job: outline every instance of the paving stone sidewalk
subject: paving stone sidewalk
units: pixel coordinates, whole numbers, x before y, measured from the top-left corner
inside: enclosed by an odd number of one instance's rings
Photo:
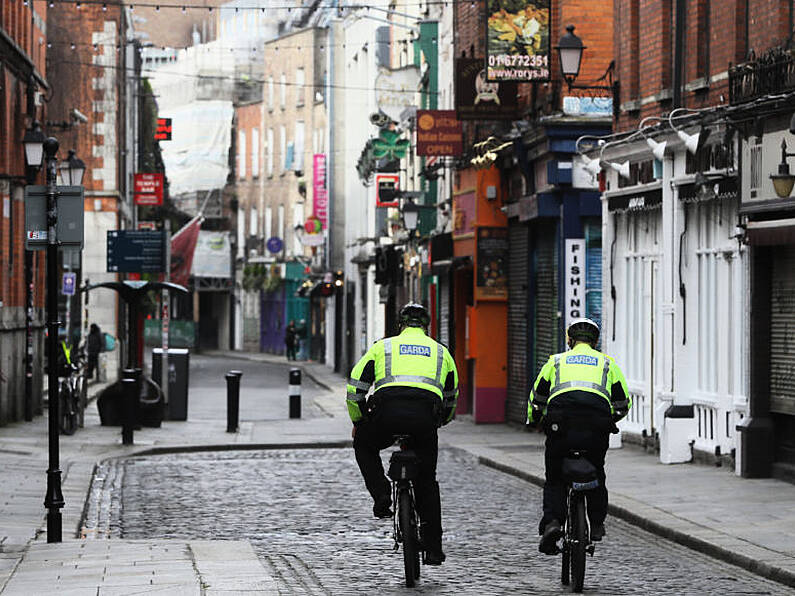
[[[291,362],[327,391],[313,397],[314,405],[325,415],[297,420],[261,420],[242,422],[239,433],[225,433],[225,408],[218,406],[218,417],[184,422],[164,422],[162,427],[135,432],[135,446],[121,446],[118,428],[100,426],[95,408],[87,412],[86,426],[71,437],[61,437],[61,468],[64,473],[64,544],[47,546],[43,533],[47,454],[46,417],[0,428],[0,582],[0,592],[11,594],[34,593],[16,590],[58,578],[71,593],[116,593],[108,579],[129,573],[139,559],[146,562],[147,552],[170,553],[178,560],[177,582],[185,581],[185,593],[211,593],[219,586],[232,590],[232,566],[222,563],[231,548],[245,549],[248,543],[230,543],[203,551],[192,542],[98,540],[80,524],[97,462],[144,453],[189,449],[350,444],[350,428],[344,402],[345,377],[316,362]],[[654,457],[630,446],[608,454],[608,483],[611,493],[611,513],[655,533],[795,587],[795,486],[776,480],[750,480],[738,478],[726,469],[693,464],[664,466]],[[479,457],[480,462],[538,484],[543,479],[543,436],[507,425],[475,425],[466,416],[441,430],[441,443],[463,449]],[[256,593],[268,593],[270,576],[252,560],[249,579]],[[209,356],[285,364],[284,358],[254,353],[216,353]],[[83,573],[75,558],[102,559],[105,548],[114,552],[100,572],[100,563]],[[164,591],[161,583],[146,575],[150,587],[140,584],[141,592]],[[206,561],[204,575],[197,561]],[[165,571],[153,568],[153,577]],[[214,579],[205,586],[205,576]]]

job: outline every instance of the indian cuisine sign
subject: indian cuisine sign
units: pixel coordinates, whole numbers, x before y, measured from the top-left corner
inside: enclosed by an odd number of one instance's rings
[[[488,81],[536,81],[549,79],[550,44],[550,0],[487,0],[488,14],[486,36],[487,59],[486,64]]]

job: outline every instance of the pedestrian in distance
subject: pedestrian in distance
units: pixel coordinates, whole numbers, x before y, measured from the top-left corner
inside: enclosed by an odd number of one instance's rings
[[[291,319],[285,331],[285,338],[286,354],[287,360],[296,360],[296,350],[298,343],[298,336],[294,320]]]
[[[356,460],[373,501],[373,513],[376,518],[392,518],[391,485],[385,474],[379,452],[392,445],[396,435],[410,435],[420,464],[419,473],[414,487],[426,564],[439,565],[445,560],[442,544],[441,507],[439,487],[436,478],[438,447],[437,429],[451,421],[454,415],[458,394],[458,378],[455,362],[446,347],[426,335],[431,316],[421,304],[409,303],[399,313],[399,335],[377,341],[352,369],[347,387],[347,407],[354,426],[352,433]],[[367,399],[369,389],[374,383],[374,393]]]
[[[87,366],[87,370],[86,375],[87,379],[92,379],[95,371],[98,371],[98,357],[99,353],[102,349],[104,338],[100,328],[97,324],[91,323],[90,330],[86,342]]]
[[[596,468],[599,486],[591,491],[587,503],[591,541],[600,541],[605,535],[604,523],[607,513],[608,495],[605,483],[604,463],[611,432],[618,432],[614,423],[625,417],[632,404],[625,377],[612,357],[596,350],[600,333],[598,325],[589,319],[582,318],[572,321],[567,330],[568,351],[552,355],[539,373],[529,397],[528,410],[528,424],[540,423],[546,434],[545,455],[546,474],[543,495],[543,516],[539,525],[540,542],[538,551],[551,555],[558,554],[557,543],[562,534],[562,523],[566,516],[566,482],[562,472],[563,460],[572,449],[584,451],[584,457]]]

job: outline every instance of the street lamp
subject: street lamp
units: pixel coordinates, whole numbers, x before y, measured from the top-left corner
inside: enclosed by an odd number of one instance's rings
[[[24,146],[26,163],[27,166],[38,171],[42,164],[45,137],[40,127],[40,123],[34,120],[32,124],[31,128],[27,129],[23,138],[22,142]]]
[[[75,151],[70,149],[67,158],[58,165],[58,172],[57,181],[59,186],[78,186],[82,184],[82,180],[86,169],[83,161],[76,157]]]
[[[579,74],[581,60],[584,49],[586,49],[581,40],[574,32],[575,26],[573,25],[566,26],[567,33],[560,38],[558,46],[555,48],[558,52],[561,70],[564,79],[571,90],[574,81]]]
[[[62,519],[60,509],[65,505],[61,487],[61,472],[59,468],[59,423],[58,346],[58,283],[57,274],[58,240],[56,236],[57,222],[57,160],[56,156],[59,146],[58,140],[51,136],[42,143],[45,155],[47,212],[46,286],[47,290],[47,311],[48,409],[49,466],[47,472],[47,489],[44,503],[47,510],[47,542],[62,542]]]
[[[792,175],[787,160],[791,157],[795,157],[795,153],[791,153],[787,151],[787,147],[786,140],[782,139],[781,148],[781,161],[778,166],[778,173],[770,175],[776,193],[779,198],[786,198],[790,195],[795,184],[795,175]],[[793,123],[795,126],[795,117],[793,117]]]
[[[33,417],[33,313],[34,306],[33,295],[33,252],[25,249],[24,258],[24,267],[26,298],[26,310],[25,323],[26,337],[24,403],[24,415],[26,421],[32,421]],[[41,167],[44,150],[45,137],[38,121],[34,120],[31,127],[26,131],[22,141],[25,151],[26,173],[26,180],[28,184],[33,184]]]
[[[402,210],[404,225],[410,236],[412,236],[417,228],[420,208],[409,198],[404,204]]]

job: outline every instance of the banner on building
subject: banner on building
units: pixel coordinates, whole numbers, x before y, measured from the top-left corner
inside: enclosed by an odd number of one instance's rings
[[[203,217],[197,215],[171,237],[170,281],[184,286],[188,285],[193,263],[195,250]]]
[[[328,200],[326,154],[314,154],[313,159],[313,214],[320,220],[323,229],[327,228],[328,214]]]
[[[191,274],[198,278],[205,278],[228,279],[232,277],[230,231],[206,231],[199,231],[196,241],[194,257],[191,268]]]
[[[518,106],[518,85],[514,82],[488,82],[483,58],[458,58],[455,62],[455,104],[457,119],[462,120],[485,120],[514,119],[521,118]]]
[[[455,110],[417,110],[417,133],[416,154],[428,156],[457,156],[463,154],[463,136],[462,123],[457,119]]]
[[[156,205],[162,205],[163,201],[164,174],[160,173],[134,173],[134,203],[137,205],[143,205],[147,206]]]
[[[582,238],[573,239],[569,238],[565,240],[565,304],[564,323],[566,329],[576,319],[585,316],[586,307],[585,300],[586,271],[585,242]]]
[[[509,255],[508,232],[507,227],[477,227],[475,300],[507,300],[508,294],[508,279],[507,275]]]
[[[550,27],[550,0],[514,0],[507,2],[500,0],[487,0],[487,25],[486,29],[487,77],[488,81],[540,81],[549,80]]]
[[[475,190],[455,193],[453,197],[453,224],[452,235],[454,239],[459,239],[474,236],[474,225],[476,218],[476,210],[477,202]]]

